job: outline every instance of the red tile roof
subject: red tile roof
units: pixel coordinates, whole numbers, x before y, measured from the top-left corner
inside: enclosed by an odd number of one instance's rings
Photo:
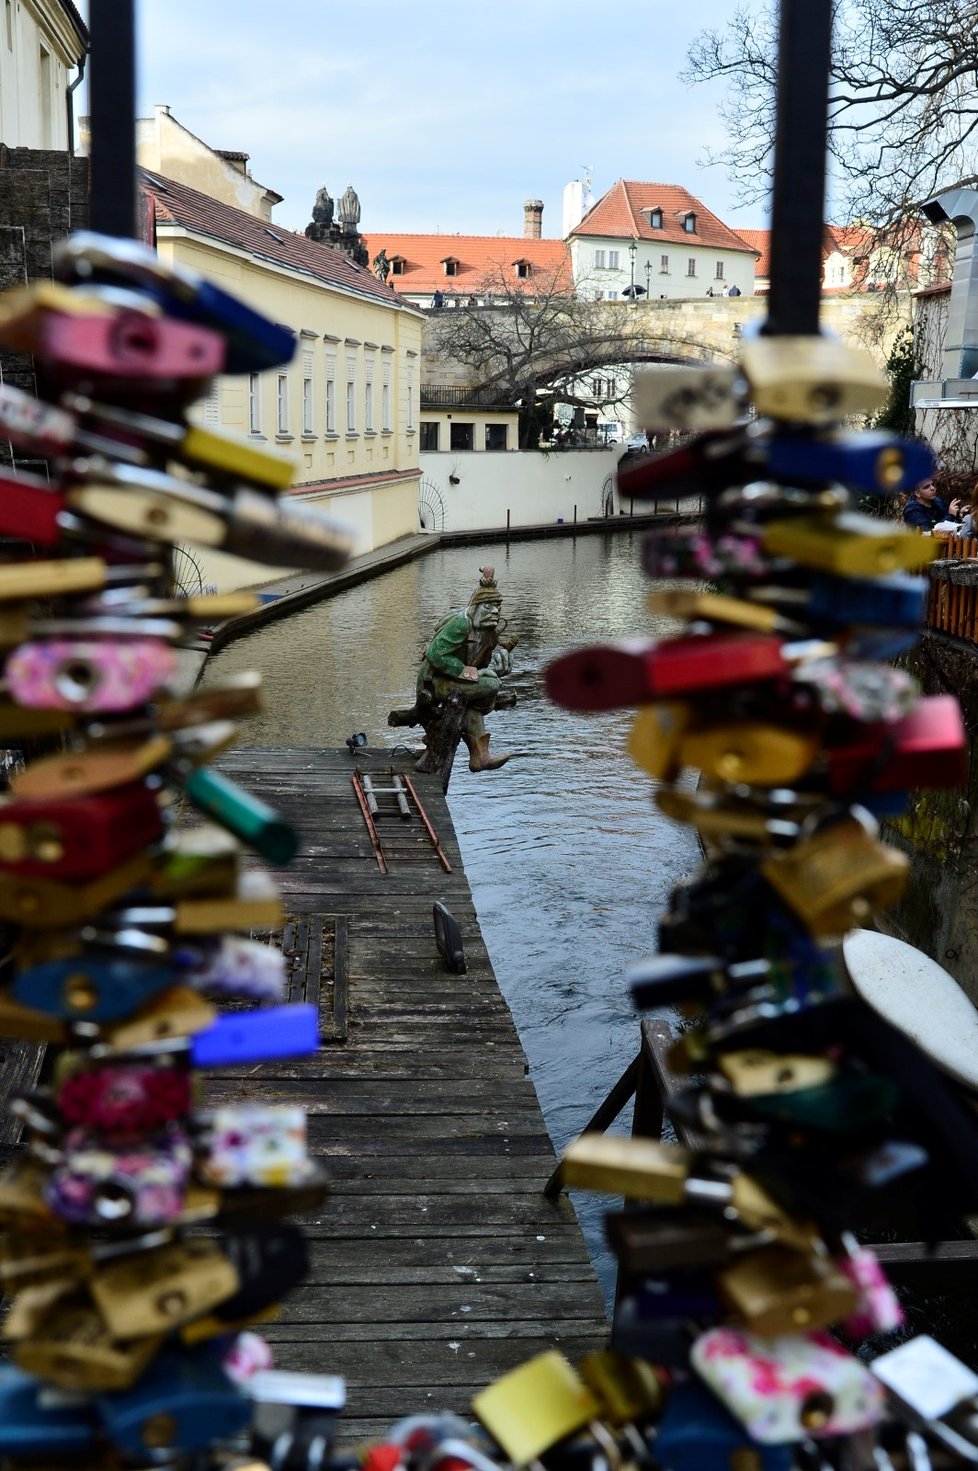
[[[372,262],[383,248],[390,262],[399,256],[405,262],[403,274],[389,276],[387,283],[399,291],[414,294],[428,294],[440,289],[445,294],[478,293],[481,282],[502,267],[512,279],[514,288],[533,293],[534,277],[549,283],[556,278],[560,289],[572,290],[570,261],[563,241],[558,239],[490,236],[396,234],[373,233],[364,237]],[[523,281],[512,270],[514,262],[528,260],[534,273]],[[445,275],[444,262],[449,257],[458,261],[457,275]]]
[[[289,268],[335,287],[389,304],[398,304],[398,295],[377,278],[370,269],[357,266],[344,254],[287,229],[215,200],[181,183],[140,169],[139,180],[142,191],[153,200],[156,222],[177,224],[195,233],[237,246],[255,256]]]
[[[633,238],[702,245],[752,253],[752,248],[688,191],[680,186],[636,181],[618,180],[592,208],[570,233],[575,236],[598,236],[614,238]],[[660,208],[663,214],[662,228],[653,230],[644,211]],[[683,217],[691,212],[696,215],[696,233],[688,233],[683,226]]]
[[[770,276],[770,239],[771,233],[769,229],[738,229],[737,233],[747,245],[758,253],[758,258],[755,263],[755,277],[766,278]]]

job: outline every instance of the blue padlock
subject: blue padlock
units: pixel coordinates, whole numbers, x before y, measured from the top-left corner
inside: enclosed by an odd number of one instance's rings
[[[11,986],[12,995],[20,1004],[71,1021],[112,1021],[131,1016],[140,1006],[163,990],[174,985],[178,978],[170,965],[161,962],[81,953],[67,958],[43,962],[20,973]]]
[[[903,574],[896,574],[876,579],[845,578],[815,573],[809,583],[808,610],[813,617],[849,624],[877,624],[907,629],[917,629],[924,626],[929,579]]]
[[[57,1391],[34,1376],[12,1367],[2,1366],[0,1370],[0,1460],[27,1458],[38,1456],[69,1456],[87,1450],[96,1438],[98,1423],[90,1402],[77,1395]]]
[[[316,1053],[319,1045],[318,1008],[312,1004],[297,1004],[222,1015],[208,1028],[189,1039],[190,1062],[193,1067],[202,1069]]]
[[[112,1444],[124,1453],[144,1456],[151,1451],[178,1450],[186,1452],[206,1449],[239,1433],[251,1420],[251,1406],[241,1389],[232,1383],[211,1350],[177,1352],[161,1352],[132,1388],[119,1392],[93,1396],[94,1405]]]
[[[792,1446],[784,1444],[764,1444],[754,1441],[714,1395],[705,1386],[694,1381],[674,1386],[657,1430],[654,1446],[655,1463],[665,1471],[726,1471],[742,1463],[762,1471],[789,1471],[792,1464]]]
[[[772,438],[764,447],[765,469],[774,479],[791,482],[837,482],[874,494],[896,494],[910,489],[932,474],[935,466],[933,452],[924,444],[881,430],[840,432],[822,435]]]

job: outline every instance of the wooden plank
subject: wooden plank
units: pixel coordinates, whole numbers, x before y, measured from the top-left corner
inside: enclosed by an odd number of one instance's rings
[[[349,1022],[349,920],[345,915],[336,919],[334,937],[333,1015],[334,1025],[334,1035],[340,1040],[344,1041],[348,1038]]]

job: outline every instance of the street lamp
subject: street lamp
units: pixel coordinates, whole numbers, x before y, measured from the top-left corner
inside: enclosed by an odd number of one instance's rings
[[[652,264],[650,259],[646,261],[644,269],[646,280],[646,295],[647,301],[650,297],[650,295]]]
[[[630,304],[634,306],[636,301],[635,286],[635,270],[638,247],[637,240],[633,238],[629,246],[630,266]]]

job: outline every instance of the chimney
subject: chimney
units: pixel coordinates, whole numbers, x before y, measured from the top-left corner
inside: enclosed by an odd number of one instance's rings
[[[976,225],[978,221],[978,192],[968,187],[958,187],[938,196],[922,206],[923,212],[932,223],[952,222],[955,226],[957,238],[942,375],[944,379],[972,378],[978,371],[978,252],[976,248]]]
[[[533,239],[541,239],[542,227],[542,214],[544,206],[542,201],[538,199],[530,199],[524,203],[524,238]]]

